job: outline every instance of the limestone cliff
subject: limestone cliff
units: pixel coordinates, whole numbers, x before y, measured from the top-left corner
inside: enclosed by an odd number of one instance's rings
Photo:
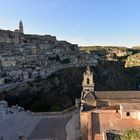
[[[136,67],[140,66],[140,53],[136,53],[138,54],[130,55],[126,60],[125,67]]]

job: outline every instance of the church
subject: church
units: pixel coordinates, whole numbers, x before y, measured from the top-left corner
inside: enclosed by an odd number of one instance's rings
[[[82,85],[83,89],[81,93],[80,117],[81,129],[81,139],[83,140],[87,139],[88,140],[113,140],[115,137],[115,135],[120,135],[127,129],[136,128],[134,129],[139,129],[140,127],[140,91],[95,91],[94,88],[96,85],[96,83],[94,83],[94,78],[89,66],[88,65],[85,73],[84,71]]]

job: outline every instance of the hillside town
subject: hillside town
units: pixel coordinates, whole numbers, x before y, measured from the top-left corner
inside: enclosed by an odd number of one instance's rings
[[[0,3],[0,140],[140,140],[140,0],[1,0]]]
[[[126,129],[129,129],[133,128],[139,130],[140,128],[140,93],[139,68],[140,64],[139,57],[140,51],[123,47],[103,47],[99,46],[91,47],[80,47],[76,44],[72,44],[66,41],[57,40],[55,36],[47,35],[24,34],[24,29],[23,22],[19,21],[19,28],[13,31],[5,30],[0,30],[0,111],[0,140],[116,140],[116,138],[121,138]],[[134,69],[129,70],[129,67],[134,67]],[[135,82],[133,79],[134,75]]]
[[[61,41],[57,40],[55,36],[47,35],[34,35],[24,34],[24,30],[22,21],[20,21],[19,24],[19,28],[14,31],[4,30],[0,30],[0,89],[1,89],[17,85],[33,79],[41,77],[44,78],[48,76],[52,73],[56,71],[64,68],[73,66],[77,67],[87,65],[88,63],[92,65],[97,65],[98,61],[97,59],[95,60],[93,55],[81,55],[78,45],[69,43],[70,42],[65,41]]]

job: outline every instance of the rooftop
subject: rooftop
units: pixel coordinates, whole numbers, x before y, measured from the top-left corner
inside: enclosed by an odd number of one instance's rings
[[[140,99],[140,91],[95,91],[95,98],[100,99]]]
[[[139,110],[140,112],[140,103],[121,103],[120,106],[121,109],[124,110]]]
[[[78,119],[79,120],[78,110],[74,110],[70,112],[61,115],[53,114],[50,115],[44,114],[43,113],[38,115],[36,113],[32,113],[28,111],[27,112],[23,110],[24,109],[18,106],[8,107],[7,106],[6,102],[2,102],[4,101],[0,102],[0,137],[3,137],[4,139],[5,140],[19,140],[19,136],[24,135],[28,140],[39,139],[37,140],[46,139],[55,139],[60,140],[67,139],[69,131],[66,129],[69,128],[74,130],[76,125],[78,124],[74,123],[77,121],[79,123],[77,120]],[[68,122],[71,121],[73,122],[73,127],[72,125],[68,127]],[[73,115],[77,117],[74,118]]]

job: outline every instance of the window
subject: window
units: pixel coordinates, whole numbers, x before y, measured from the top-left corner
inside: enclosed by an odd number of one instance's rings
[[[126,112],[126,116],[130,116],[130,112]]]
[[[89,78],[87,78],[87,84],[91,83],[90,82]]]

